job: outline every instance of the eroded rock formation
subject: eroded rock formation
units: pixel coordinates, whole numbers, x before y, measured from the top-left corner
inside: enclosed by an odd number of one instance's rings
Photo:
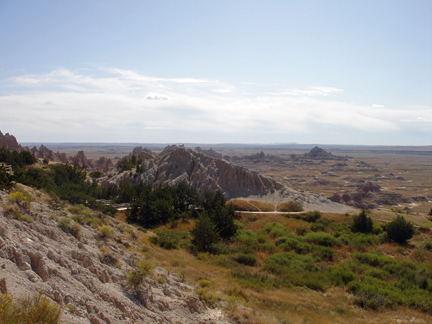
[[[19,152],[23,151],[23,147],[20,145],[18,143],[15,137],[16,136],[11,135],[8,133],[7,132],[4,136],[0,130],[0,147],[8,149],[12,151],[15,150]]]

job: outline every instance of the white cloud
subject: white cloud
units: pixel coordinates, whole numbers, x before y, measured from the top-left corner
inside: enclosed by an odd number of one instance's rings
[[[326,130],[331,129],[336,139],[346,143],[357,143],[352,134],[397,134],[401,132],[418,131],[421,123],[421,130],[430,134],[432,115],[430,107],[411,107],[391,109],[375,104],[370,106],[335,100],[336,96],[344,90],[330,87],[315,87],[268,92],[268,86],[242,84],[238,87],[215,80],[205,80],[186,78],[173,79],[150,77],[135,71],[113,68],[94,71],[95,75],[80,73],[64,69],[58,69],[44,75],[25,75],[6,80],[13,92],[0,96],[0,106],[2,110],[2,130],[17,134],[27,134],[51,141],[159,142],[191,141],[196,142],[224,142],[267,141],[280,142],[304,134],[316,138],[315,142],[326,142]],[[102,72],[104,76],[96,76]]]

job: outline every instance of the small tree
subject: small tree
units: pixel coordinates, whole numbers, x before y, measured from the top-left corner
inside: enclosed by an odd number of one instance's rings
[[[199,251],[204,252],[211,252],[214,246],[219,240],[219,234],[216,226],[209,217],[205,211],[200,216],[194,227],[191,232],[192,239],[192,243]]]
[[[371,233],[373,228],[373,222],[371,218],[366,215],[366,211],[363,209],[359,215],[353,217],[353,223],[350,229],[354,232],[359,232],[367,234]]]
[[[395,219],[387,225],[386,229],[388,236],[388,238],[398,243],[403,244],[407,243],[407,241],[413,237],[414,233],[414,227],[412,223],[411,222],[407,222],[403,216],[397,216],[397,218]]]

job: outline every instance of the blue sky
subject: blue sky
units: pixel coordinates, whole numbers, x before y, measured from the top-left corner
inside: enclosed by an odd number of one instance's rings
[[[47,142],[252,143],[296,142],[301,143],[393,145],[432,145],[432,1],[365,0],[357,1],[315,0],[287,1],[210,1],[145,1],[40,1],[0,0],[0,131],[13,133],[20,141]]]

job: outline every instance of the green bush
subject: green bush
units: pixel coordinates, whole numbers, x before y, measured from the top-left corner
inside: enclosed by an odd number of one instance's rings
[[[348,268],[343,266],[338,266],[340,267],[329,267],[329,277],[331,281],[335,284],[339,286],[344,286],[355,279],[355,275],[353,271]]]
[[[287,235],[291,231],[281,224],[277,222],[273,222],[271,223],[267,223],[263,228],[263,230],[271,236],[274,237],[278,237]]]
[[[335,254],[334,250],[332,248],[328,247],[321,246],[317,245],[319,246],[314,246],[312,254],[312,256],[318,259],[318,260],[327,261],[332,261]]]
[[[311,233],[307,233],[304,237],[304,240],[307,242],[316,244],[324,246],[337,246],[341,245],[341,241],[337,238],[330,234],[325,232],[309,232]]]
[[[411,222],[407,222],[403,216],[397,216],[397,218],[395,219],[387,225],[386,230],[389,239],[401,244],[405,244],[408,240],[412,238],[414,234],[414,227],[412,223]]]
[[[247,246],[252,248],[256,246],[257,244],[257,237],[256,233],[253,232],[248,230],[239,230],[234,238],[234,241],[245,244]]]

